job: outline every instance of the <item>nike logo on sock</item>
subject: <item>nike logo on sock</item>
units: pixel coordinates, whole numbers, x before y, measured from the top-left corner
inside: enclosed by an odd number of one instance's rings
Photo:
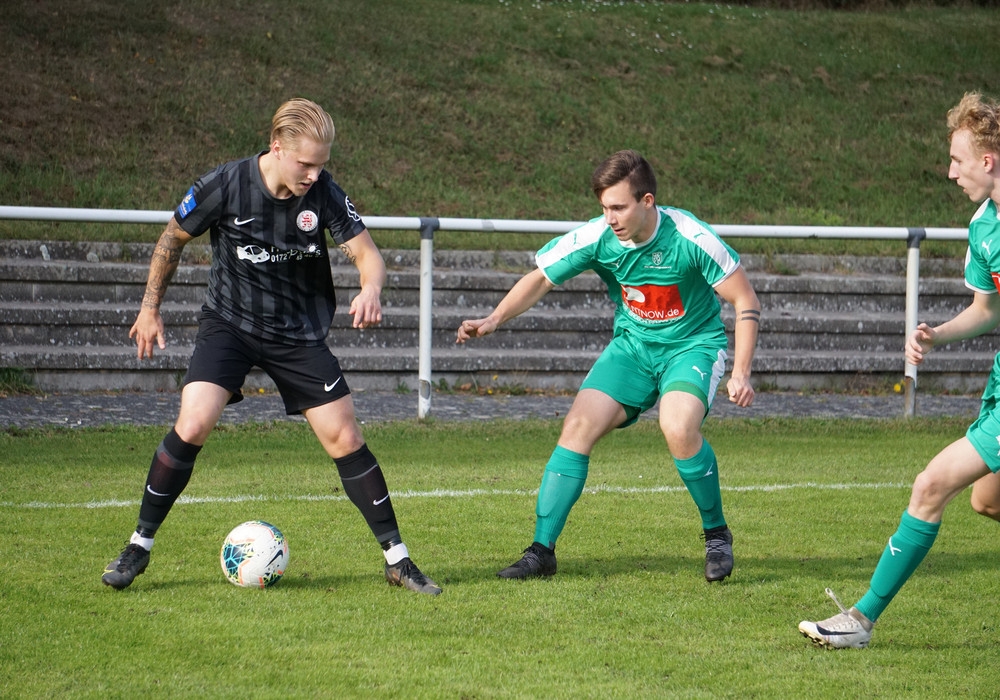
[[[149,485],[147,485],[146,489],[148,493],[155,496],[162,497],[166,497],[170,495],[165,493],[160,493],[153,491]]]
[[[890,536],[888,543],[889,550],[892,556],[895,556],[896,553],[901,551],[903,549],[894,547],[892,543],[892,539]]]
[[[386,501],[389,497],[388,493],[386,496],[381,499],[377,500],[373,500],[373,505],[379,505]]]

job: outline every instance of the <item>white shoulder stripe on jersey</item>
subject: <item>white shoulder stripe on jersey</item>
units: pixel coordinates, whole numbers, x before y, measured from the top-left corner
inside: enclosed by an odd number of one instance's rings
[[[667,209],[662,211],[673,220],[680,234],[706,252],[719,266],[723,271],[723,276],[716,284],[720,283],[729,277],[740,265],[739,261],[734,258],[716,235],[696,220],[675,209]]]
[[[982,289],[973,285],[966,281],[965,283],[965,287],[975,292],[989,295],[992,294],[997,294],[998,290],[995,288],[989,289]]]
[[[536,263],[538,267],[544,269],[549,266],[576,251],[595,244],[607,228],[607,223],[601,218],[583,225],[563,235],[551,249],[536,257]]]
[[[986,213],[988,209],[991,202],[991,198],[988,198],[982,202],[982,203],[973,216],[970,222],[974,222],[983,217]]]

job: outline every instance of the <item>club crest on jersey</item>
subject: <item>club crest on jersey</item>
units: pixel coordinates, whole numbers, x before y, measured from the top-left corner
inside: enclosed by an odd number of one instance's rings
[[[661,251],[657,251],[652,253],[652,260],[653,264],[658,266],[662,264],[663,259],[663,255]]]
[[[304,210],[298,214],[296,222],[299,229],[305,232],[310,232],[316,229],[318,225],[318,217],[316,213],[310,210]]]

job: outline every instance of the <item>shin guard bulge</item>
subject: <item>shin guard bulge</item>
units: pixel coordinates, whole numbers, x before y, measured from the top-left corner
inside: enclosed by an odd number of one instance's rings
[[[932,523],[920,520],[904,511],[897,531],[890,537],[873,574],[868,591],[856,605],[857,609],[874,623],[923,560],[933,545],[940,527],[940,523]]]
[[[398,526],[384,476],[376,459],[367,446],[364,445],[356,451],[344,457],[334,459],[346,494],[363,516],[377,540],[384,548],[400,542]]]
[[[707,440],[703,440],[699,453],[688,459],[675,459],[675,465],[682,480],[700,512],[703,528],[707,530],[727,525],[723,514],[721,491],[716,457]]]
[[[202,447],[183,441],[173,429],[164,438],[154,454],[144,487],[136,532],[147,538],[152,538],[168,514],[172,506],[189,482],[196,458]]]
[[[582,493],[589,469],[589,457],[558,446],[554,450],[545,468],[536,503],[536,526],[534,540],[552,549],[565,524],[571,509]]]

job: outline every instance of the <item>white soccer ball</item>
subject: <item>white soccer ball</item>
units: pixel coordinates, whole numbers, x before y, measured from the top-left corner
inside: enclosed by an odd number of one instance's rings
[[[266,588],[276,583],[283,575],[289,560],[289,551],[286,539],[278,528],[266,522],[257,520],[242,523],[229,532],[223,543],[220,553],[221,568],[228,581],[237,586],[251,588]]]

